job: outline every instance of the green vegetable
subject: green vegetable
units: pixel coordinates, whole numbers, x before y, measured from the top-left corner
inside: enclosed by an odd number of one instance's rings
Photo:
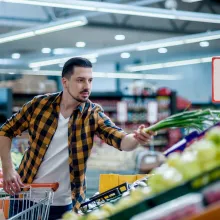
[[[215,110],[205,109],[206,110],[201,110],[187,111],[170,116],[163,120],[162,120],[155,124],[145,129],[145,132],[153,131],[154,132],[162,129],[169,128],[193,128],[199,131],[201,131],[210,126],[213,125],[219,121],[220,121],[220,111]]]

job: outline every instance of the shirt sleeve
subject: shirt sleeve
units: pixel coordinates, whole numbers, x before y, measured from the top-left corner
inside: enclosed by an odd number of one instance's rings
[[[17,113],[13,114],[11,118],[7,119],[7,120],[0,128],[0,136],[5,136],[10,138],[11,139],[14,137],[18,136],[16,135],[21,135],[23,131],[27,130],[31,116],[33,111],[33,107],[36,100],[36,98],[33,99],[25,104],[23,106]]]
[[[123,130],[114,124],[109,117],[105,115],[103,110],[101,109],[96,112],[97,122],[97,127],[96,134],[109,145],[110,145],[120,150],[121,140],[122,142],[123,137],[127,135],[127,133]]]

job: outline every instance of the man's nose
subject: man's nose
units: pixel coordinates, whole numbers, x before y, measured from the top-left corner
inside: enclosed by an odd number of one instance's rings
[[[85,88],[89,89],[90,87],[90,83],[91,82],[87,81],[85,83]]]

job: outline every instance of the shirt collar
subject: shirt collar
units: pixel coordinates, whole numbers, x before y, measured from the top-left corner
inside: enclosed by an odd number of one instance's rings
[[[61,101],[61,96],[62,98],[63,91],[59,92],[52,103],[52,104],[57,105],[59,105]],[[85,102],[84,102],[80,104],[79,104],[76,109],[78,109],[80,112],[82,114],[84,110],[85,106]]]

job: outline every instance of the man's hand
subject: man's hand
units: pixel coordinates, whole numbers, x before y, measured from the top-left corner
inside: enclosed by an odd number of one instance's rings
[[[21,187],[25,186],[22,184],[19,174],[13,169],[3,169],[3,188],[5,192],[11,195],[13,195],[21,191]]]
[[[153,132],[146,133],[146,131],[145,133],[143,129],[145,128],[145,125],[140,125],[138,129],[134,131],[134,137],[137,141],[139,144],[144,145],[148,144],[152,139],[153,136],[157,134]]]

